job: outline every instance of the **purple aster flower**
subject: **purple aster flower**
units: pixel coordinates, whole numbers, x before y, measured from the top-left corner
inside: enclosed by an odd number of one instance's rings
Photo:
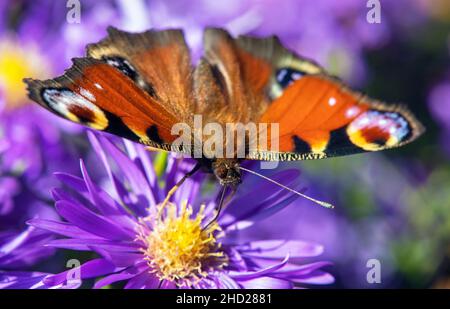
[[[244,187],[222,212],[218,220],[213,220],[216,215],[218,188],[208,189],[213,193],[205,193],[205,174],[197,174],[190,178],[178,189],[170,202],[162,208],[161,203],[169,190],[192,166],[193,162],[169,156],[165,170],[156,171],[148,154],[143,147],[125,141],[126,154],[104,137],[97,138],[92,134],[90,140],[108,175],[110,183],[102,187],[92,180],[83,162],[81,162],[82,178],[64,173],[57,174],[57,178],[66,185],[66,189],[55,189],[56,211],[65,221],[34,219],[29,222],[32,226],[65,236],[48,242],[47,246],[82,251],[93,251],[101,257],[82,264],[79,268],[81,279],[96,278],[95,289],[122,281],[126,281],[125,288],[290,288],[304,284],[329,284],[333,282],[333,276],[321,269],[331,263],[322,261],[313,262],[309,259],[321,254],[324,247],[307,241],[278,239],[265,240],[239,239],[239,231],[250,227],[260,220],[267,218],[284,208],[295,200],[295,196],[263,180]],[[53,275],[47,275],[42,282],[48,287],[64,284],[67,280],[68,271]],[[297,170],[285,170],[272,176],[276,180],[283,179],[283,183],[293,185],[299,174]]]
[[[42,38],[37,32],[44,29],[50,30],[50,25],[46,25],[48,13],[36,22],[34,29],[26,26],[32,20],[37,20],[32,13],[29,5],[14,27],[11,22],[20,10],[21,2],[4,1],[0,7],[0,72],[0,266],[0,270],[13,269],[24,269],[50,255],[55,251],[51,248],[42,248],[42,243],[53,237],[50,233],[27,227],[24,221],[37,216],[48,219],[57,217],[54,211],[45,201],[51,198],[47,186],[54,181],[51,175],[52,171],[65,167],[69,170],[76,172],[76,165],[67,164],[66,159],[80,156],[63,142],[60,127],[61,122],[33,105],[28,104],[22,79],[28,75],[46,77],[54,68],[46,54],[42,52],[38,44]],[[44,10],[49,9],[48,5],[41,5]],[[34,31],[22,31],[24,27]],[[58,50],[52,47],[52,51]]]
[[[54,210],[48,203],[51,199],[49,188],[56,186],[56,181],[52,174],[57,170],[76,173],[78,169],[76,158],[89,156],[88,147],[79,136],[83,131],[80,127],[58,118],[29,101],[22,81],[23,77],[34,77],[45,78],[62,72],[69,64],[70,58],[82,55],[86,44],[99,39],[104,35],[106,26],[113,21],[120,23],[125,19],[119,17],[119,12],[110,1],[82,1],[82,24],[71,24],[66,21],[67,10],[65,1],[41,0],[43,1],[2,1],[0,8],[0,241],[0,270],[29,266],[54,252],[51,248],[42,249],[42,239],[48,239],[49,235],[40,230],[26,228],[25,220],[36,217],[48,219],[57,217]],[[78,35],[80,30],[90,36]]]
[[[441,144],[446,153],[450,155],[450,93],[450,78],[445,79],[438,84],[434,86],[429,95],[428,101],[428,105],[431,113],[435,120],[442,127],[441,140],[442,140]]]

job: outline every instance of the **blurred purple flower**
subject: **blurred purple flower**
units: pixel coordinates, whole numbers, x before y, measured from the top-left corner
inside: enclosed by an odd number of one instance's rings
[[[47,288],[43,282],[44,279],[50,275],[46,273],[36,272],[8,271],[0,271],[0,289],[43,289]],[[67,289],[71,288],[75,288],[79,285],[76,281],[72,281],[67,284],[56,285],[52,287],[54,289],[63,288]]]
[[[109,177],[109,194],[91,179],[83,163],[81,167],[83,178],[64,173],[56,175],[70,190],[56,189],[52,192],[56,201],[56,210],[66,221],[34,219],[28,223],[34,226],[66,237],[49,241],[48,246],[83,251],[92,251],[102,256],[80,266],[81,279],[96,278],[95,289],[121,281],[126,281],[125,288],[292,288],[300,284],[331,284],[334,277],[321,269],[330,262],[307,262],[308,258],[316,257],[323,252],[323,246],[299,240],[238,240],[238,232],[274,214],[293,202],[295,198],[290,193],[262,180],[236,196],[222,213],[217,221],[211,221],[215,215],[217,193],[201,196],[205,175],[199,173],[188,179],[176,192],[171,202],[161,209],[161,203],[169,190],[192,166],[192,161],[176,159],[170,155],[164,175],[158,179],[148,154],[143,147],[126,142],[127,155],[105,138],[91,135],[90,140]],[[67,281],[67,271],[59,274],[47,276],[43,281],[47,287],[63,284]],[[299,174],[297,170],[285,170],[272,177],[291,185]],[[160,181],[164,181],[164,188],[160,188]]]
[[[8,231],[0,233],[0,270],[15,269],[24,269],[47,257],[52,254],[56,250],[53,248],[43,246],[53,238],[53,235],[45,231],[39,230],[30,226],[20,233],[10,232]]]
[[[436,121],[442,128],[441,137],[441,145],[448,155],[450,155],[450,80],[444,80],[438,84],[434,86],[429,95],[428,102],[429,108],[432,115]]]
[[[26,174],[27,178],[34,180],[45,174],[68,167],[68,172],[73,172],[77,169],[66,165],[69,157],[80,157],[75,151],[74,142],[64,138],[67,132],[73,140],[73,134],[82,132],[82,127],[61,119],[43,109],[30,101],[27,97],[22,80],[25,76],[44,79],[61,73],[71,65],[70,58],[84,55],[85,44],[97,41],[106,34],[106,26],[111,25],[133,29],[132,15],[145,10],[145,4],[142,0],[126,5],[121,2],[82,0],[82,22],[78,24],[66,22],[66,2],[45,0],[29,2],[8,0],[1,3],[0,10],[0,80],[0,174],[11,173],[17,175]],[[145,23],[134,22],[134,29],[145,30]]]
[[[57,184],[52,174],[59,169],[74,173],[78,171],[76,160],[84,150],[81,142],[77,143],[76,133],[83,132],[80,128],[58,118],[30,101],[26,96],[25,87],[22,81],[24,77],[46,78],[63,71],[69,64],[67,50],[68,46],[73,47],[75,43],[86,44],[79,41],[69,44],[61,39],[70,27],[66,22],[66,1],[44,1],[2,1],[0,8],[0,247],[0,270],[22,268],[39,261],[44,257],[50,255],[54,250],[50,248],[42,249],[41,242],[53,236],[40,230],[26,228],[25,221],[34,217],[51,219],[56,217],[54,210],[46,203],[51,200],[50,189]],[[91,12],[86,10],[86,19]],[[91,36],[96,32],[90,30]]]

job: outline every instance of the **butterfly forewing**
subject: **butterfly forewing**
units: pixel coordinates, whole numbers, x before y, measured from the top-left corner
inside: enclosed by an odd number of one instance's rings
[[[191,121],[194,103],[192,95],[192,74],[193,70],[190,57],[190,53],[181,30],[171,30],[157,31],[151,30],[140,33],[130,33],[109,27],[107,37],[96,44],[88,44],[87,49],[87,56],[104,61],[120,70],[157,101],[181,120],[186,121]]]
[[[74,59],[74,64],[63,76],[50,80],[43,81],[27,79],[29,94],[30,98],[59,116],[95,129],[104,131],[138,142],[160,148],[158,145],[169,144],[177,137],[171,135],[171,126],[179,120],[163,106],[156,101],[134,83],[131,79],[125,78],[119,70],[101,61],[90,58]]]

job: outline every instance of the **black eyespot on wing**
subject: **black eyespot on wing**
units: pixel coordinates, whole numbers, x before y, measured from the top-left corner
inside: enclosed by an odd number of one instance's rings
[[[95,121],[95,115],[93,111],[78,105],[69,105],[68,107],[68,111],[76,115],[81,123],[83,124],[87,124],[91,123]]]
[[[136,71],[132,65],[125,59],[121,57],[117,56],[103,56],[102,59],[105,62],[121,71],[121,72],[135,81],[137,80],[138,75]]]
[[[158,133],[158,129],[156,125],[151,125],[146,131],[146,133],[149,139],[156,143],[161,144],[165,143],[164,142],[161,138]]]
[[[158,98],[155,90],[148,82],[144,81],[138,73],[136,69],[132,66],[128,60],[122,57],[118,56],[102,56],[102,60],[108,64],[118,69],[124,74],[131,79],[140,87],[150,95],[154,98]]]
[[[292,83],[302,77],[304,74],[303,72],[290,68],[282,68],[278,70],[277,70],[275,75],[275,79],[282,89],[284,89]]]
[[[357,153],[364,152],[364,150],[351,142],[347,133],[346,130],[347,127],[343,127],[336,130],[330,131],[330,138],[326,148],[325,153],[330,156],[343,155],[350,153]]]
[[[330,135],[330,139],[328,144],[327,146],[327,150],[335,148],[340,148],[355,147],[355,146],[350,140],[346,132],[346,127],[342,127],[342,128],[335,130],[331,131]]]
[[[309,153],[312,151],[310,146],[308,143],[301,139],[297,136],[293,136],[292,138],[295,146],[294,152],[299,153]]]
[[[375,144],[381,147],[381,146],[385,146],[387,142],[387,139],[386,138],[378,137],[380,138],[376,138],[371,141],[371,143]]]
[[[103,130],[106,132],[134,141],[139,142],[140,140],[139,136],[134,133],[129,127],[125,125],[121,119],[117,116],[109,112],[105,111],[104,112],[108,120],[108,126]]]

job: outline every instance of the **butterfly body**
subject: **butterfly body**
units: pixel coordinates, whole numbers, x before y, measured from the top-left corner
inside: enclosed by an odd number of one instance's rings
[[[242,182],[241,177],[240,164],[237,159],[229,159],[223,158],[225,159],[217,159],[211,162],[211,166],[213,174],[215,175],[221,185],[230,185],[234,187],[238,186]]]
[[[194,68],[183,34],[180,30],[148,31],[141,33],[128,33],[109,27],[107,37],[98,43],[88,45],[86,58],[74,59],[74,65],[62,76],[46,81],[26,79],[30,98],[59,116],[92,128],[114,134],[157,149],[200,155],[194,157],[207,169],[213,172],[222,185],[238,185],[241,181],[240,162],[246,160],[285,161],[315,159],[395,148],[411,142],[423,133],[424,128],[404,106],[385,104],[352,90],[336,78],[331,76],[319,65],[284,48],[276,37],[260,38],[245,36],[233,38],[223,29],[206,29],[204,36],[204,55]],[[220,156],[212,154],[204,146],[213,131],[198,135],[193,131],[191,142],[180,146],[177,142],[181,135],[173,130],[180,123],[189,128],[195,128],[195,115],[201,115],[205,125],[215,124],[225,132],[229,123],[233,137],[237,133],[236,124],[254,124],[258,128],[269,123],[260,133],[268,143],[261,143],[246,132],[240,141],[223,139],[223,148],[233,145],[235,150]]]

